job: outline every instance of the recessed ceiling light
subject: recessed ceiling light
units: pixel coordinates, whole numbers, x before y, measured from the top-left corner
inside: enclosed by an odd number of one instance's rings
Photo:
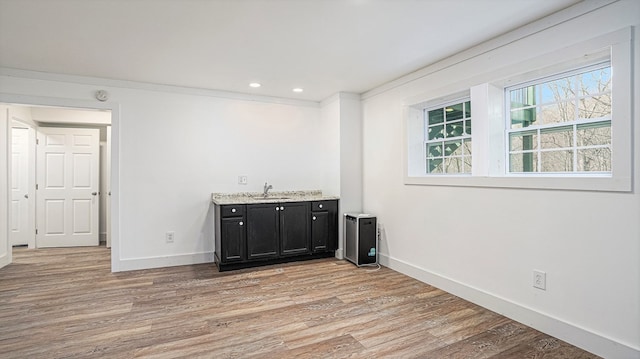
[[[452,108],[446,108],[445,111],[448,112],[452,112],[455,110]]]
[[[248,85],[253,88],[257,88],[261,87],[261,84],[256,82],[253,82]]]
[[[300,93],[304,91],[302,88],[293,88],[292,91],[298,93]]]

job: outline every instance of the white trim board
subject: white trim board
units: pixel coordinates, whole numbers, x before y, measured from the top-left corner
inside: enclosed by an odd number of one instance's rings
[[[133,258],[119,260],[118,268],[122,271],[138,270],[145,269],[169,267],[176,266],[201,264],[208,263],[212,265],[212,270],[217,270],[214,265],[214,253],[212,250],[211,252],[195,253],[174,255],[157,257]]]
[[[634,348],[583,328],[511,301],[440,275],[401,260],[392,257],[387,254],[379,253],[380,264],[384,266],[445,291],[545,333],[600,356],[607,358],[640,358],[640,348]]]
[[[0,258],[0,268],[4,267],[11,263],[11,258],[9,255],[5,255],[1,257]]]

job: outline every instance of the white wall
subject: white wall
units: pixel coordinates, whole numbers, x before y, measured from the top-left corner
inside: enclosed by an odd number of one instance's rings
[[[220,97],[220,93],[138,84],[128,88],[113,81],[50,75],[45,79],[36,78],[39,74],[29,73],[22,77],[14,74],[0,77],[0,93],[46,99],[53,93],[56,98],[76,100],[89,107],[94,103],[93,94],[97,89],[107,89],[111,95],[110,102],[117,103],[114,126],[114,144],[119,152],[118,158],[113,158],[114,166],[119,166],[119,193],[112,193],[119,201],[119,216],[114,220],[120,223],[119,242],[113,246],[119,261],[113,266],[119,270],[213,261],[213,211],[210,205],[210,192],[261,191],[265,180],[272,184],[275,190],[322,189],[322,175],[325,169],[320,165],[320,109],[318,103],[286,101],[274,103],[262,98],[241,98],[231,93],[228,98]],[[166,231],[175,231],[175,243],[165,244]],[[237,185],[237,175],[248,175],[249,185]]]
[[[8,220],[9,200],[9,168],[8,163],[10,147],[10,138],[8,114],[8,106],[0,105],[0,268],[5,266],[11,262],[11,252],[9,249],[9,224]]]
[[[360,212],[362,207],[362,158],[361,99],[359,94],[347,93],[339,93],[321,102],[321,130],[323,135],[322,150],[322,158],[325,170],[323,177],[323,186],[328,194],[340,196],[339,213],[354,212]],[[343,219],[341,214],[338,222],[339,238],[339,247],[335,256],[342,259],[344,246],[343,239]]]
[[[465,58],[463,54],[424,69],[419,76],[412,75],[363,95],[363,135],[364,139],[363,204],[365,210],[377,215],[382,227],[381,260],[392,267],[601,355],[613,358],[640,358],[640,197],[636,192],[624,193],[431,186],[411,186],[403,184],[403,106],[406,99],[459,83],[461,88],[487,81],[504,66],[632,25],[640,26],[640,2],[629,0],[614,3],[603,8],[574,18],[571,8],[563,16],[540,20],[537,26],[549,26],[564,18],[556,27],[530,34],[516,41],[506,41],[499,49],[467,52],[476,54]],[[639,73],[635,71],[634,157],[634,189],[640,186],[638,146],[640,135],[638,108]],[[547,272],[547,291],[532,289],[532,272],[535,268]],[[638,69],[640,42],[635,39],[634,69]],[[527,32],[521,29],[504,37],[513,39]]]

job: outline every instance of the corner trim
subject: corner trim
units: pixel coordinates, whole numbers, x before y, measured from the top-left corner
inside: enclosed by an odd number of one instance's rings
[[[380,264],[425,283],[431,285],[500,314],[560,339],[600,356],[609,358],[640,358],[640,350],[588,330],[537,311],[533,309],[470,286],[427,270],[406,262],[381,253],[379,257]]]

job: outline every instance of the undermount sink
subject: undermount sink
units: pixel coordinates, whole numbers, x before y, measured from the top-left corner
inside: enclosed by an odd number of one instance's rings
[[[262,196],[255,196],[257,197],[253,197],[253,199],[258,200],[279,200],[290,199],[291,197],[270,196],[265,197],[263,196]]]

